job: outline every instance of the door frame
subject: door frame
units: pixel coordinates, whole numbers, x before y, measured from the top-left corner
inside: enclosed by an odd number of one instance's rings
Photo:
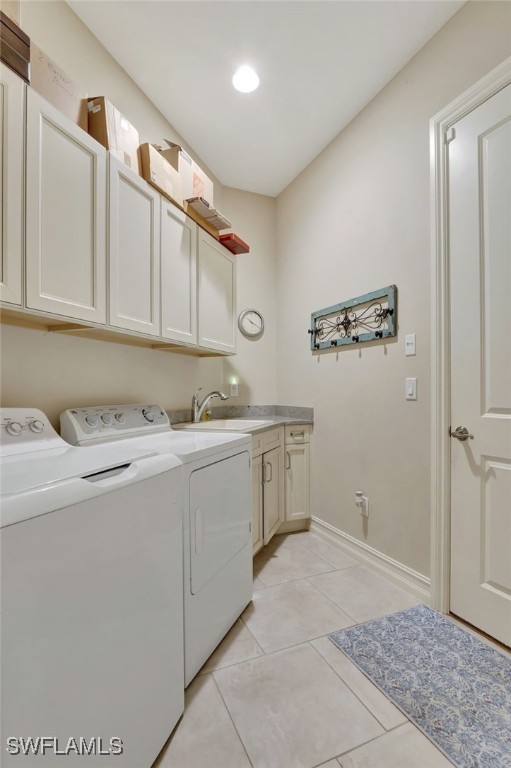
[[[431,385],[432,399],[431,422],[431,606],[444,613],[448,613],[450,606],[450,500],[451,484],[450,461],[450,438],[448,433],[450,425],[450,297],[448,237],[449,233],[447,148],[451,126],[511,82],[511,56],[430,119],[431,234],[432,251],[431,256],[431,319]]]

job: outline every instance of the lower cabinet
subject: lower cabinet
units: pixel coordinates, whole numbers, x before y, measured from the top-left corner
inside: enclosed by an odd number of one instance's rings
[[[278,529],[284,518],[284,428],[277,428],[253,436],[252,484],[253,502],[252,519],[253,551],[254,555],[263,545],[267,544]]]
[[[298,427],[286,427],[285,456],[285,522],[304,520],[310,517],[310,428],[306,425]]]

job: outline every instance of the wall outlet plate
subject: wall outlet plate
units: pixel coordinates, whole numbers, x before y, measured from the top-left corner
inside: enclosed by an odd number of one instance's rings
[[[406,400],[417,400],[417,378],[405,378],[405,392]]]
[[[416,356],[416,335],[414,332],[413,334],[409,334],[405,336],[405,356]]]
[[[237,397],[238,395],[238,386],[240,386],[236,383],[232,383],[230,386],[230,396],[233,397]]]

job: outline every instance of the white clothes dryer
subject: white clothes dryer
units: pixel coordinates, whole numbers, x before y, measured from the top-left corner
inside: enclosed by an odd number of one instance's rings
[[[185,684],[189,684],[252,598],[251,483],[250,477],[251,436],[230,433],[197,433],[172,430],[166,411],[157,404],[138,404],[68,409],[61,416],[61,435],[71,443],[83,446],[110,443],[129,445],[177,456],[183,464],[183,521]]]
[[[37,409],[0,409],[0,461],[1,483],[0,548],[2,562],[1,605],[1,764],[5,768],[72,766],[150,768],[184,710],[183,679],[181,464],[178,458],[128,444],[99,445],[89,450],[69,446],[52,427],[44,413]]]

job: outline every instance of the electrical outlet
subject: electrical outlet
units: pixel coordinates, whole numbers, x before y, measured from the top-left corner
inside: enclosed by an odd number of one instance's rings
[[[409,334],[405,336],[405,356],[416,356],[416,335],[414,332],[413,334]]]
[[[230,393],[231,397],[237,397],[238,395],[238,383],[231,383],[230,388]]]

